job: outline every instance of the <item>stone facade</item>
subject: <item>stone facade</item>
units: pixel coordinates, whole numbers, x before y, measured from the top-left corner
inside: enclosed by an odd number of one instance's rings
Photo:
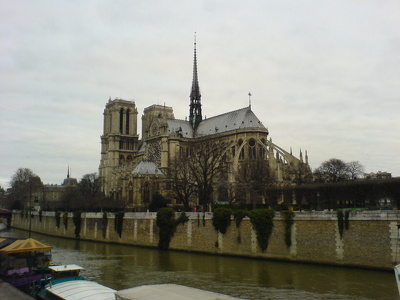
[[[227,173],[227,180],[231,183],[235,181],[235,174],[241,161],[260,159],[267,161],[271,175],[281,184],[291,184],[296,176],[306,177],[311,175],[306,152],[304,159],[301,150],[298,158],[273,143],[266,128],[251,109],[251,105],[210,118],[203,118],[202,114],[197,69],[196,49],[195,49],[192,89],[190,96],[190,103],[189,120],[183,120],[175,119],[172,107],[153,105],[144,109],[142,120],[142,134],[140,140],[137,131],[137,108],[135,102],[118,99],[109,100],[104,111],[104,127],[101,139],[102,148],[99,175],[105,195],[121,201],[128,207],[138,209],[145,209],[155,191],[168,197],[168,190],[169,170],[176,157],[181,157],[189,146],[194,148],[198,145],[211,142],[217,142],[224,145],[224,158],[229,166]],[[134,171],[141,162],[149,162],[154,165],[148,170]],[[214,201],[223,200],[218,198],[214,192]],[[192,205],[198,205],[198,200],[194,200]],[[173,205],[175,199],[170,199]]]
[[[189,222],[178,226],[170,244],[170,249],[224,255],[232,255],[257,258],[285,260],[290,261],[362,267],[391,270],[394,262],[400,263],[400,242],[399,237],[400,215],[398,211],[376,212],[351,212],[349,220],[349,228],[339,235],[337,217],[336,212],[296,212],[291,234],[292,245],[287,248],[284,236],[285,224],[278,213],[273,220],[274,225],[267,250],[263,253],[258,246],[255,232],[248,218],[243,219],[238,229],[233,219],[225,234],[218,233],[212,225],[212,213],[188,213]],[[156,224],[156,213],[125,213],[121,238],[114,229],[115,215],[108,212],[106,222],[103,213],[83,213],[80,235],[80,239],[102,242],[151,247],[157,247],[159,230]],[[72,220],[73,214],[69,213],[68,225],[66,230],[62,221],[59,228],[56,227],[55,212],[43,212],[42,221],[39,220],[38,212],[33,212],[34,216],[31,225],[32,231],[60,237],[75,238],[74,232],[75,228]],[[29,226],[29,218],[22,216],[20,212],[14,211],[11,226],[16,228],[28,230]]]

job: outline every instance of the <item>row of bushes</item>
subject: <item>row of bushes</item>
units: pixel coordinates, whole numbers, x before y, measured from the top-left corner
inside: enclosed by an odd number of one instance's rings
[[[232,214],[238,229],[244,217],[248,216],[253,227],[256,231],[258,244],[263,253],[267,248],[270,235],[274,226],[272,221],[275,215],[275,211],[269,208],[255,209],[250,211],[242,210],[237,210],[233,211],[226,207],[218,207],[213,214],[212,223],[215,229],[223,234],[225,234],[230,224]],[[280,211],[285,224],[285,241],[287,246],[291,247],[291,228],[293,224],[294,213],[291,211]],[[240,243],[240,234],[237,239]]]
[[[231,222],[232,214],[237,228],[239,228],[244,217],[248,216],[252,225],[256,231],[258,244],[263,253],[267,249],[269,238],[272,232],[273,226],[273,219],[275,215],[275,211],[267,208],[248,211],[244,210],[232,210],[226,207],[220,207],[215,209],[212,220],[212,224],[216,231],[225,234]],[[178,225],[186,223],[189,219],[183,211],[177,220],[175,217],[175,210],[165,207],[158,210],[157,215],[156,223],[159,228],[159,242],[158,247],[163,250],[169,249],[170,241]],[[285,242],[288,248],[291,246],[291,229],[294,222],[294,212],[287,210],[280,212],[282,218],[285,223]],[[344,229],[349,230],[349,218],[350,212],[340,210],[337,212],[338,228],[341,238]],[[122,234],[124,215],[124,211],[115,213],[114,229],[121,239]],[[81,211],[75,211],[73,214],[73,222],[75,226],[75,238],[80,239],[81,222]],[[103,238],[106,238],[106,230],[108,223],[108,214],[104,211],[102,222]],[[67,230],[68,224],[68,213],[64,211],[62,219],[65,230]],[[59,229],[61,220],[61,210],[55,213],[56,225]],[[42,218],[42,214],[40,210],[39,214],[40,222]],[[237,240],[240,242],[240,232]],[[21,216],[25,215],[22,212]],[[215,244],[218,246],[218,242]]]

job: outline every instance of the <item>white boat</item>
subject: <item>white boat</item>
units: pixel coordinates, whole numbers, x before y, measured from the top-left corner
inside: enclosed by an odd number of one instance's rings
[[[174,284],[157,284],[155,285],[145,285],[131,288],[119,291],[115,293],[115,300],[157,300],[161,299],[166,300],[191,300],[195,299],[208,300],[236,300],[241,299],[217,293],[190,287]]]
[[[394,268],[396,280],[397,285],[399,292],[399,296],[400,294],[400,264],[399,264],[394,267]]]
[[[52,272],[51,278],[44,279],[37,283],[37,287],[38,293],[36,294],[37,298],[57,300],[78,300],[82,299],[89,300],[115,300],[115,290],[92,281],[86,280],[80,275],[80,271],[84,269],[77,265],[71,264],[73,265],[68,265],[50,266],[49,268]]]
[[[46,299],[53,299],[76,300],[80,299],[91,300],[115,300],[115,290],[112,289],[99,284],[93,281],[85,280],[75,280],[73,281],[68,281],[56,284],[46,289]]]

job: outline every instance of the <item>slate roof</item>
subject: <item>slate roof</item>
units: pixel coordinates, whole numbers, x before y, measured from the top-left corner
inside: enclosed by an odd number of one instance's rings
[[[185,138],[193,138],[193,129],[189,122],[184,120],[170,119],[167,120],[168,125],[168,129],[169,135],[174,134],[178,135],[180,134]]]
[[[207,119],[206,119],[201,122],[196,130],[196,136],[204,136],[223,132],[227,132],[233,130],[249,128],[253,128],[266,129],[260,121],[252,111],[250,107],[246,107],[241,109],[223,114]]]
[[[213,117],[203,120],[198,126],[194,133],[193,130],[189,122],[182,120],[168,120],[169,135],[181,133],[183,137],[187,138],[200,137],[220,133],[241,129],[252,128],[267,130],[264,126],[253,112],[249,106],[244,108],[229,112]]]
[[[150,161],[141,161],[135,168],[132,172],[132,174],[140,174],[159,175],[163,175],[162,171],[158,169],[157,165],[154,163]]]

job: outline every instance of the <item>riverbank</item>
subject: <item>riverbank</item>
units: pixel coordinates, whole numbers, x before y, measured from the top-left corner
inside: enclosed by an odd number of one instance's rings
[[[266,251],[262,252],[258,245],[256,233],[248,218],[245,218],[238,228],[232,221],[225,234],[217,233],[212,224],[212,213],[187,213],[189,218],[188,222],[178,226],[170,244],[170,249],[183,251],[279,260],[380,269],[385,270],[392,270],[394,262],[400,260],[400,250],[398,230],[400,223],[400,211],[374,211],[350,212],[348,221],[341,236],[337,213],[325,211],[323,212],[296,212],[294,218],[294,222],[291,228],[291,247],[285,243],[285,222],[277,213],[274,219],[274,225]],[[31,220],[24,214],[14,210],[11,227],[27,230],[59,237],[76,238],[76,228],[81,239],[93,241],[150,247],[157,247],[159,230],[156,224],[156,213],[125,213],[120,230],[118,228],[114,214],[92,213],[82,213],[80,220],[80,228],[74,225],[72,212],[57,217],[55,212],[43,212],[40,217],[38,212],[34,212]]]

